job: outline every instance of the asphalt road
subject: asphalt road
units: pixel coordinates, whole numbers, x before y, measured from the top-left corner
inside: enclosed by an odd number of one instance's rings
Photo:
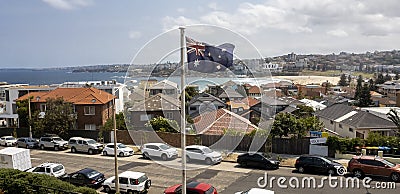
[[[273,184],[267,184],[266,189],[272,190],[276,193],[303,193],[312,194],[333,193],[337,194],[338,192],[343,193],[366,194],[367,191],[360,182],[360,188],[344,188],[346,182],[343,176],[332,177],[344,180],[340,181],[336,181],[338,186],[330,187],[328,180],[324,181],[324,185],[321,189],[317,187],[321,184],[321,180],[324,176],[308,174],[300,174],[295,172],[293,168],[289,168],[281,167],[280,169],[271,171],[255,169],[242,168],[238,167],[236,163],[224,162],[220,164],[209,166],[201,163],[191,164],[188,165],[187,178],[189,180],[195,180],[212,184],[221,194],[229,194],[255,187],[259,187],[258,182],[263,185],[264,181],[261,177],[265,177],[266,172],[268,183],[274,178]],[[127,170],[134,171],[145,172],[152,181],[152,186],[148,194],[158,194],[163,193],[164,189],[175,184],[181,183],[181,179],[182,171],[173,167],[180,165],[180,158],[164,163],[158,160],[155,161],[143,159],[140,155],[136,155],[129,157],[118,157],[120,173]],[[114,175],[114,156],[89,155],[82,153],[72,153],[68,150],[64,151],[38,150],[31,150],[31,160],[33,166],[46,162],[57,162],[62,163],[65,167],[68,174],[86,167],[89,167],[97,170],[109,177]],[[296,181],[295,179],[299,180],[299,186],[302,186],[302,177],[312,177],[316,180],[315,184],[317,188],[294,188]],[[368,193],[399,193],[400,183],[397,183],[395,189],[369,189]],[[289,188],[281,188],[276,181],[281,177],[285,177],[286,181],[281,183]],[[371,183],[373,188],[378,181],[388,181],[385,179],[375,179]],[[102,187],[97,190],[102,192]],[[305,186],[308,186],[306,179]]]

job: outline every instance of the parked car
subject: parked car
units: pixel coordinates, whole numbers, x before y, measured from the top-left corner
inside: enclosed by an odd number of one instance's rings
[[[39,148],[43,150],[47,148],[51,148],[55,150],[59,150],[64,149],[62,150],[68,149],[68,142],[59,137],[55,135],[46,135],[42,137],[41,137],[39,141]]]
[[[70,148],[72,153],[81,152],[85,152],[89,154],[99,153],[103,150],[104,146],[103,144],[99,143],[92,139],[88,138],[77,137],[73,137],[69,139],[68,144],[69,148]]]
[[[300,173],[309,172],[320,173],[325,174],[338,175],[336,174],[344,175],[341,173],[346,172],[346,171],[345,167],[341,164],[333,161],[327,158],[320,156],[312,156],[304,155],[306,156],[301,156],[296,160],[295,167]]]
[[[241,166],[246,167],[248,166],[261,168],[272,169],[279,169],[279,166],[280,162],[275,160],[272,160],[267,158],[261,153],[246,153],[238,156],[237,161],[240,165]]]
[[[274,191],[269,190],[265,189],[257,188],[251,188],[251,189],[244,191],[237,192],[234,194],[274,194]]]
[[[9,146],[15,146],[16,144],[16,140],[17,142],[16,138],[15,138],[12,136],[4,136],[0,138],[0,145]]]
[[[85,168],[75,172],[62,177],[62,180],[78,186],[85,186],[89,187],[96,188],[102,185],[102,184],[105,180],[104,174],[90,168]]]
[[[366,175],[380,176],[385,177],[389,177],[392,181],[396,182],[400,182],[400,164],[395,164],[384,159],[379,157],[369,156],[355,156],[349,161],[348,166],[348,171],[358,178],[362,178]]]
[[[133,149],[121,143],[117,143],[117,155],[122,157],[123,156],[132,156],[134,153]],[[106,156],[109,155],[114,155],[114,143],[108,143],[104,148],[102,152],[102,154]]]
[[[144,174],[146,173],[127,171],[124,172],[120,174],[119,175],[119,187],[121,192],[132,193],[146,193],[149,189],[151,185],[151,180]],[[115,177],[113,176],[104,181],[103,186],[104,190],[106,193],[110,193],[115,190]]]
[[[58,177],[56,178],[61,177],[65,175],[65,168],[62,164],[58,163],[44,163],[40,165],[27,170],[25,171],[39,174],[45,174],[51,176]]]
[[[35,148],[39,147],[39,141],[37,139],[26,137],[21,137],[23,138],[18,138],[17,141],[17,147],[21,147],[29,149],[30,148]]]
[[[141,146],[141,151],[144,158],[156,157],[160,157],[162,160],[173,159],[178,157],[178,153],[177,149],[166,144],[162,143],[148,143]]]
[[[217,190],[211,185],[206,183],[198,182],[189,182],[191,183],[187,183],[186,187],[187,189],[187,193],[206,194],[218,194]],[[178,194],[182,193],[182,184],[178,184],[165,189],[164,194]]]
[[[195,160],[204,161],[207,165],[219,163],[222,161],[222,157],[221,153],[214,151],[209,148],[205,146],[197,145],[191,145],[186,147],[186,158],[187,162],[192,162],[190,161]]]

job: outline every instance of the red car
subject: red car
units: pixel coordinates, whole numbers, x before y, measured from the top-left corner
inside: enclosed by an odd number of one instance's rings
[[[399,182],[400,180],[400,164],[395,164],[388,161],[384,159],[379,157],[367,156],[355,156],[349,161],[348,166],[348,171],[352,173],[353,173],[354,176],[358,178],[362,178],[366,175],[370,175],[388,177],[393,181],[395,182]]]
[[[216,189],[213,186],[206,183],[194,182],[189,182],[191,183],[187,183],[187,193],[206,194],[218,194]],[[182,184],[178,184],[165,189],[164,194],[180,194],[182,189]]]

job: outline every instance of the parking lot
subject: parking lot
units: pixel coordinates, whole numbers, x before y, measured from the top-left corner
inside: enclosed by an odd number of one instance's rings
[[[266,188],[275,191],[275,193],[337,193],[338,185],[334,188],[329,187],[328,182],[321,188],[290,188],[279,188],[276,181],[280,177],[284,177],[288,180],[294,177],[300,178],[305,177],[313,177],[317,180],[322,179],[321,175],[300,174],[295,172],[293,168],[282,167],[277,170],[265,170],[244,168],[238,167],[237,163],[225,162],[216,165],[210,166],[200,163],[192,164],[188,164],[188,168],[193,170],[187,170],[187,177],[188,181],[193,180],[210,183],[222,194],[230,194],[258,186],[257,181],[267,173],[269,178],[276,177],[272,188],[268,184]],[[162,163],[163,161],[155,161],[143,159],[141,155],[136,155],[128,157],[118,157],[119,174],[127,170],[134,171],[145,172],[152,181],[152,185],[149,191],[149,194],[163,193],[164,189],[175,184],[181,183],[181,171],[170,166],[180,166],[180,158],[166,162],[167,166]],[[68,174],[81,169],[88,167],[95,169],[105,174],[106,178],[114,175],[114,156],[90,155],[83,153],[72,153],[68,150],[63,151],[41,150],[31,149],[31,160],[33,166],[46,162],[55,162],[62,163],[65,167]],[[361,188],[339,188],[341,193],[367,193],[367,190],[361,186]],[[398,193],[398,189],[369,189],[368,193]],[[400,183],[396,183],[396,188],[400,187]],[[102,187],[97,190],[102,193]]]

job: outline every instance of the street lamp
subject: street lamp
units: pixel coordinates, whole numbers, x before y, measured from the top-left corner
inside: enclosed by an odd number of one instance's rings
[[[113,136],[114,134],[113,140],[114,138],[114,158],[115,178],[114,183],[115,181],[115,187],[116,193],[119,193],[119,183],[118,170],[118,166],[117,149],[117,137],[116,132],[117,134],[116,123],[116,110],[115,95],[113,98],[113,118],[114,132]],[[118,90],[118,89],[114,92],[116,93]]]

